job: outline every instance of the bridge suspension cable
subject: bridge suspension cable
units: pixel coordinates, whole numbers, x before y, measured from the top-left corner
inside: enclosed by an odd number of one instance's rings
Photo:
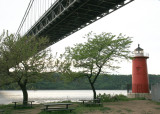
[[[25,35],[46,36],[50,39],[50,43],[47,45],[51,45],[59,41],[68,36],[81,29],[110,14],[126,5],[130,3],[135,0],[30,0],[29,4],[26,11],[21,23],[17,31],[17,35],[25,36]]]
[[[24,15],[20,24],[16,33],[16,36],[21,35],[21,36],[25,35],[26,32],[31,28],[32,28],[32,27],[45,12],[57,1],[59,0],[30,0],[30,1]]]

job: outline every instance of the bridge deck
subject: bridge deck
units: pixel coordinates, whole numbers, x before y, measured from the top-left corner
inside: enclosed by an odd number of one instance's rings
[[[56,42],[69,35],[75,32],[92,23],[122,7],[129,3],[133,1],[133,0],[88,0],[57,0],[57,2],[39,19],[37,23],[34,24],[25,35],[47,36],[50,38],[51,44]]]

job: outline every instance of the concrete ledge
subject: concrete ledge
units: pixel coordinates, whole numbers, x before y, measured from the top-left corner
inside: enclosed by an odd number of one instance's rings
[[[151,94],[149,93],[128,93],[127,96],[129,98],[142,98],[151,99]]]

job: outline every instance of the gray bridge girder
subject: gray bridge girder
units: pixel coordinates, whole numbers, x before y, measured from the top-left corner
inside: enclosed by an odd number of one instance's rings
[[[25,35],[45,36],[49,37],[51,44],[48,45],[50,45],[66,37],[96,21],[109,14],[120,8],[133,1],[134,0],[58,0],[52,7],[47,10],[45,14],[43,14],[41,18],[31,27]]]

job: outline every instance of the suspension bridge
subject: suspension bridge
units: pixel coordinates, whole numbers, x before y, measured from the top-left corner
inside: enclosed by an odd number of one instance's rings
[[[113,12],[130,3],[135,0],[30,0],[29,4],[27,8],[23,18],[20,24],[16,34],[18,35],[18,34],[22,36],[30,35],[39,36],[47,36],[50,40],[51,44],[48,45],[50,45],[57,42],[62,39],[87,26],[96,21]]]

